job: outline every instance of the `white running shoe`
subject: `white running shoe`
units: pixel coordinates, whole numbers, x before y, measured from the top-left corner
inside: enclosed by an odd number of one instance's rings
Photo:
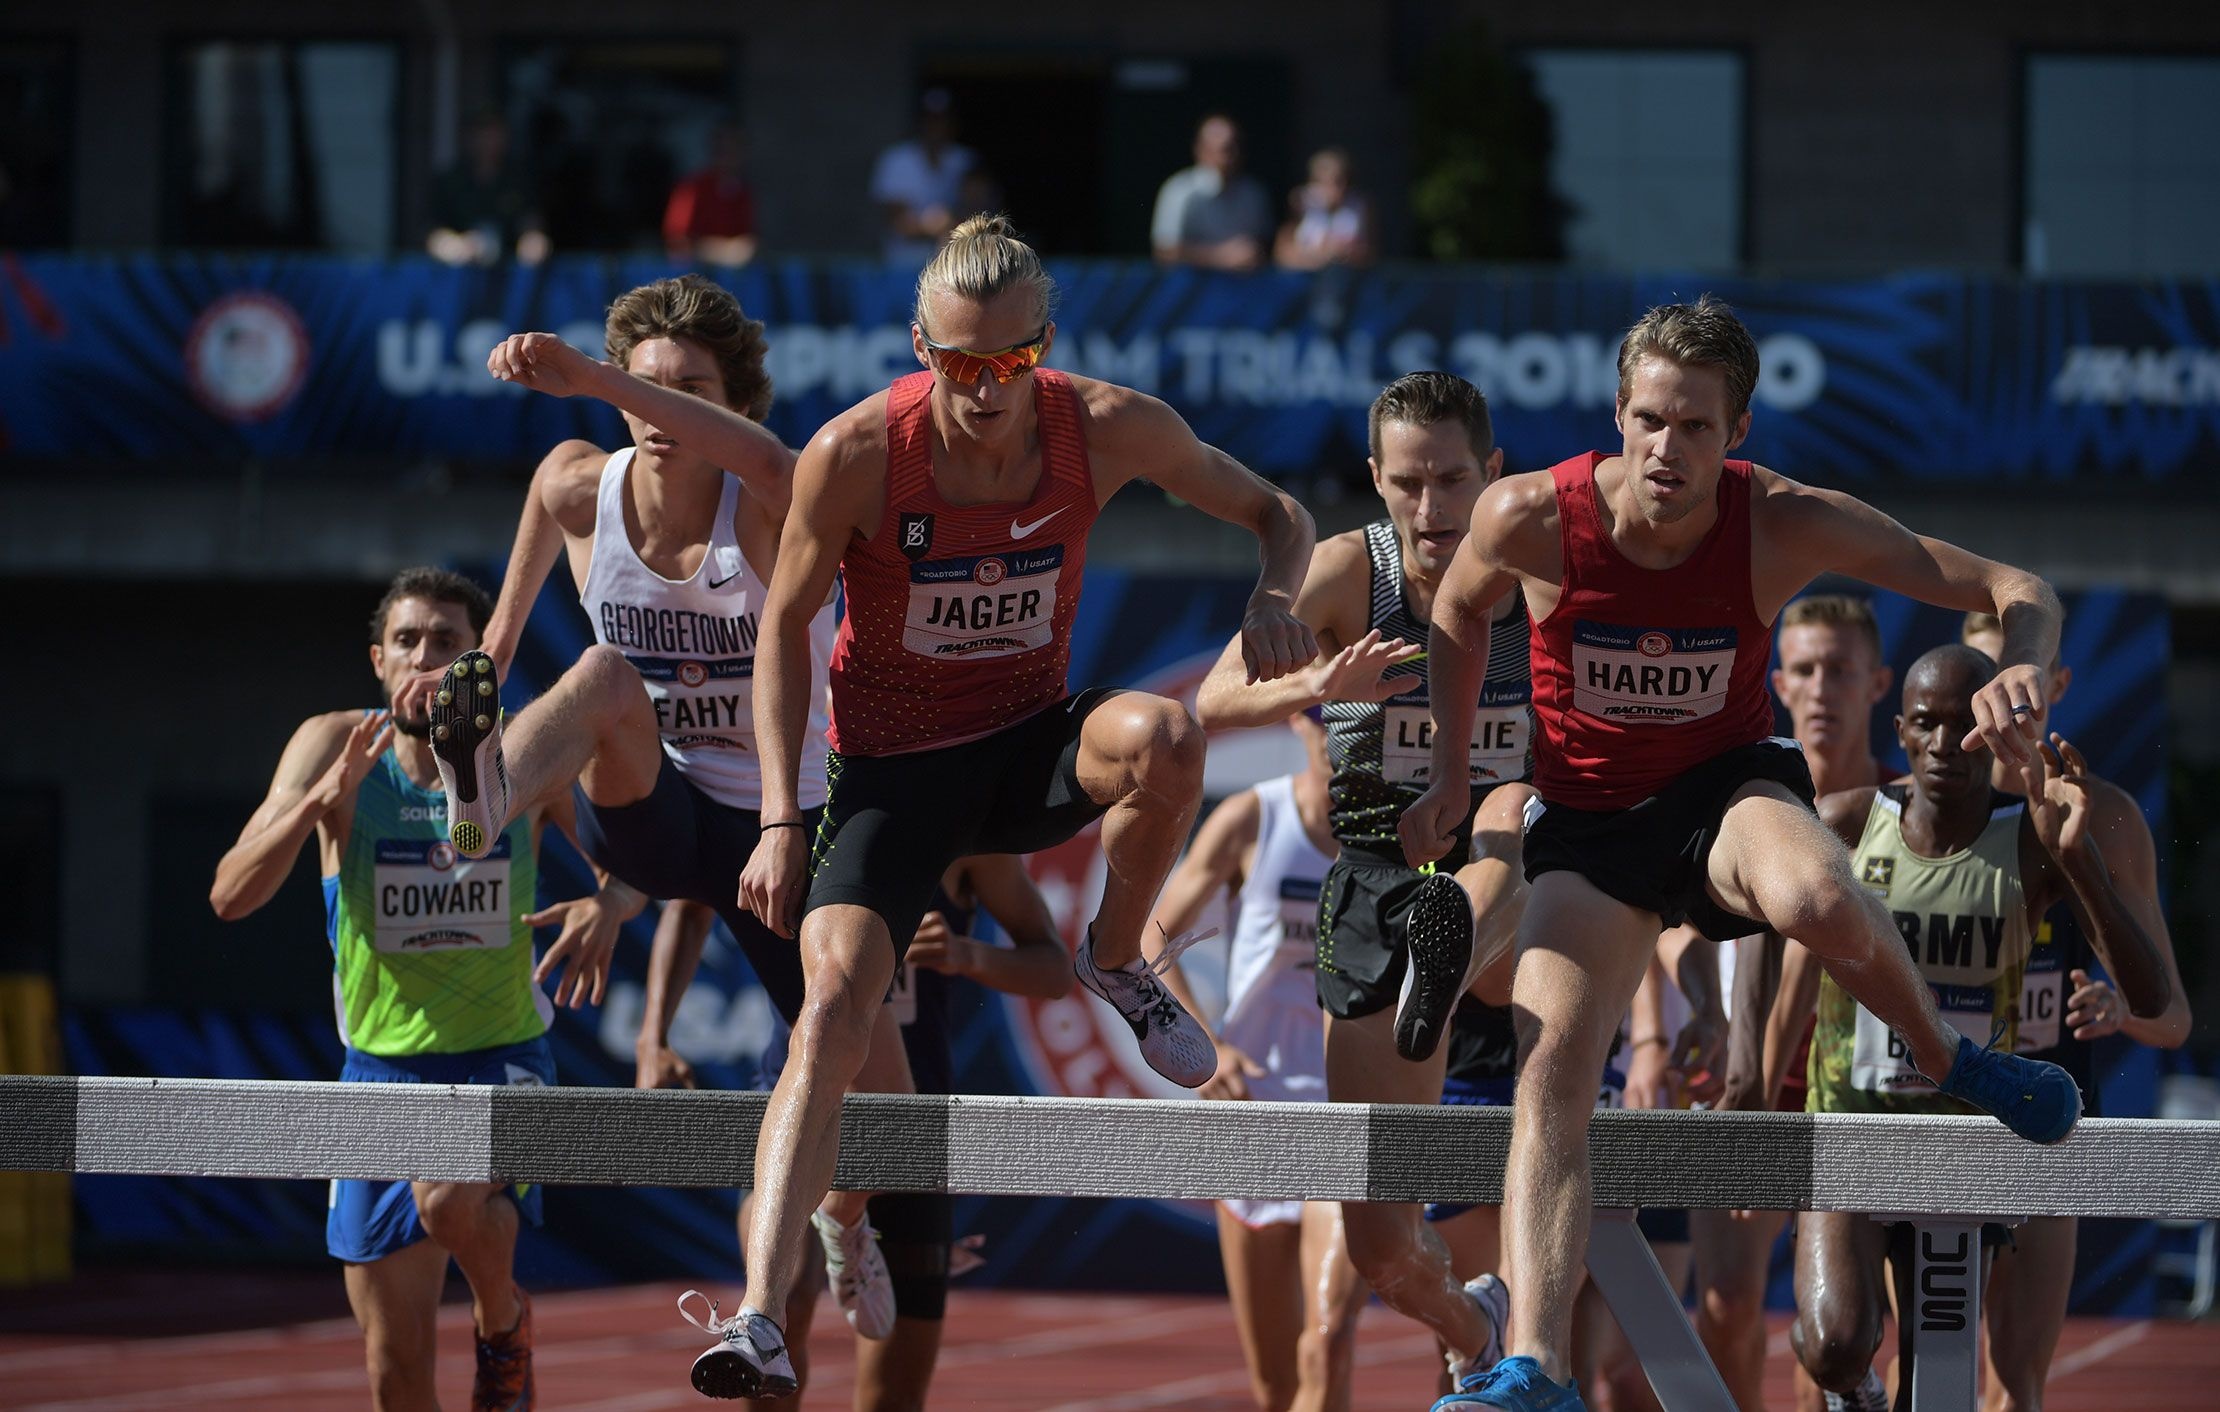
[[[1092,931],[1075,955],[1074,972],[1083,986],[1110,1004],[1131,1027],[1147,1064],[1158,1074],[1186,1088],[1200,1088],[1217,1070],[1217,1053],[1209,1036],[1161,983],[1160,976],[1183,950],[1218,934],[1217,927],[1172,938],[1154,964],[1138,960],[1116,970],[1102,971],[1094,961]]]
[[[880,1341],[890,1336],[895,1327],[896,1305],[889,1272],[868,1215],[860,1216],[856,1224],[845,1228],[821,1209],[812,1213],[811,1221],[824,1250],[828,1275],[847,1321],[862,1337]]]
[[[431,746],[447,798],[450,842],[464,857],[481,858],[491,851],[509,820],[509,798],[501,741],[502,713],[494,664],[489,655],[473,650],[456,659],[435,694],[429,711]]]
[[[1509,1314],[1507,1286],[1493,1274],[1484,1273],[1463,1285],[1464,1292],[1477,1306],[1488,1326],[1487,1340],[1480,1351],[1470,1360],[1461,1359],[1453,1352],[1446,1355],[1452,1382],[1460,1381],[1470,1370],[1491,1368],[1504,1359],[1504,1332],[1508,1326]]]
[[[1868,1366],[1863,1378],[1851,1394],[1846,1396],[1829,1391],[1824,1394],[1825,1405],[1829,1412],[1889,1412],[1891,1404],[1884,1384],[1876,1371]]]
[[[729,1319],[719,1319],[717,1302],[695,1290],[688,1290],[677,1301],[682,1316],[690,1323],[716,1337],[719,1341],[699,1356],[692,1365],[691,1385],[704,1396],[723,1399],[790,1397],[799,1387],[780,1327],[758,1311],[745,1307]],[[686,1307],[688,1299],[702,1299],[710,1310],[706,1323]]]

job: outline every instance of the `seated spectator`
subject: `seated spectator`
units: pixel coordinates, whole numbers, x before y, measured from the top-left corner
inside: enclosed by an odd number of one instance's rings
[[[1158,262],[1228,270],[1254,270],[1262,263],[1273,229],[1269,198],[1260,183],[1240,171],[1241,148],[1238,128],[1230,117],[1212,114],[1199,125],[1194,148],[1195,165],[1171,175],[1160,188],[1151,225],[1153,249]]]
[[[1285,268],[1315,270],[1334,264],[1357,266],[1369,264],[1374,256],[1371,213],[1367,198],[1353,190],[1350,162],[1345,150],[1330,147],[1317,152],[1309,162],[1309,180],[1290,194],[1290,218],[1280,229],[1275,246],[1275,262]]]
[[[526,174],[510,161],[507,123],[496,113],[485,112],[474,119],[467,134],[464,158],[436,176],[432,194],[432,229],[426,243],[429,254],[448,264],[491,264],[512,253],[521,263],[534,264],[545,258],[550,245]]]
[[[929,261],[955,223],[970,213],[963,208],[964,181],[978,163],[974,152],[954,142],[955,124],[950,94],[936,87],[921,95],[917,137],[887,148],[877,159],[870,185],[871,198],[882,208],[887,224],[883,248],[888,263],[918,267]]]
[[[756,219],[752,189],[746,177],[745,135],[736,123],[720,123],[711,134],[709,165],[677,184],[670,192],[662,224],[666,247],[672,258],[726,266],[746,265],[757,251]]]

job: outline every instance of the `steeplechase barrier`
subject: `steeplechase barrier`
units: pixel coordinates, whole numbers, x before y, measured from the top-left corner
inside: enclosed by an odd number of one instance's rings
[[[1862,1212],[1916,1226],[1914,1412],[1973,1408],[1980,1298],[1980,1225],[2035,1217],[2220,1218],[2220,1124],[2092,1118],[2060,1145],[2038,1148],[1986,1118],[1602,1111],[1591,1120],[1590,1147],[1597,1215],[1587,1263],[1669,1412],[1732,1412],[1732,1404],[1629,1214],[1640,1206]],[[184,1079],[0,1077],[0,1170],[260,1178],[425,1180],[722,1187],[748,1185],[766,1098],[762,1094]],[[856,1190],[1085,1197],[1500,1202],[1511,1110],[1393,1105],[858,1095],[846,1099],[836,1186]]]

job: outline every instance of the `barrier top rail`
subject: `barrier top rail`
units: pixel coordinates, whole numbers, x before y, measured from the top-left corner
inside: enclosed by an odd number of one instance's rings
[[[317,1179],[336,1177],[715,1187],[746,1185],[766,1101],[764,1094],[178,1079],[0,1077],[0,1170]],[[837,1185],[850,1189],[1098,1197],[1499,1201],[1511,1110],[1390,1105],[859,1095],[846,1100]],[[1602,1111],[1589,1129],[1597,1205],[1889,1212],[1904,1215],[2074,1215],[2129,1218],[2220,1217],[2220,1124],[2092,1118],[2055,1148],[2026,1144],[1989,1118]]]

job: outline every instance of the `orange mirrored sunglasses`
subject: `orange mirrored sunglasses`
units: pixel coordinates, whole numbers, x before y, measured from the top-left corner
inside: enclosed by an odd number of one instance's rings
[[[1047,330],[1046,325],[1033,338],[1001,350],[977,351],[924,339],[933,368],[943,375],[966,386],[976,385],[985,374],[991,373],[998,383],[1007,384],[1028,373],[1041,362],[1046,350]]]

